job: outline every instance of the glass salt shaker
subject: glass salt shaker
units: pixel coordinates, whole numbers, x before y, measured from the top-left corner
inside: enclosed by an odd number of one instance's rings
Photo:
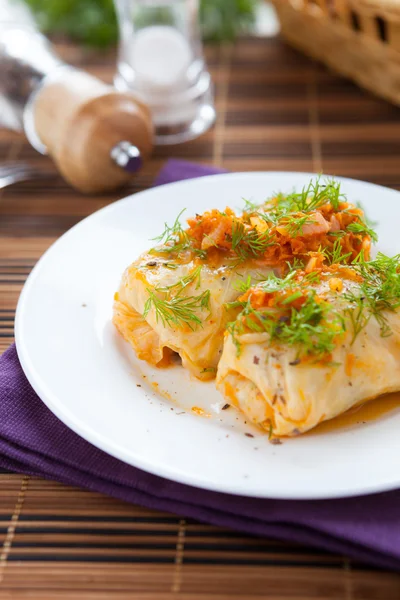
[[[155,129],[155,141],[159,144],[171,144],[183,142],[199,136],[213,125],[215,118],[211,78],[204,61],[198,20],[199,0],[114,0],[118,18],[120,34],[120,44],[115,87],[121,91],[131,91],[150,108]]]

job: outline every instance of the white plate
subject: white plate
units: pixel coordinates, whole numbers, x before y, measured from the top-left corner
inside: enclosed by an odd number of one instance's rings
[[[184,207],[188,216],[213,207],[241,206],[241,197],[261,201],[278,190],[291,191],[306,184],[312,175],[289,173],[244,173],[214,176],[172,184],[142,192],[107,207],[81,222],[62,237],[46,252],[29,277],[19,300],[16,321],[17,350],[24,370],[34,389],[51,410],[74,431],[108,453],[142,469],[187,484],[218,491],[253,496],[293,499],[332,498],[386,490],[400,486],[400,409],[363,425],[287,440],[280,446],[271,445],[265,435],[245,424],[234,409],[220,411],[222,399],[211,384],[192,381],[180,366],[158,371],[139,361],[111,324],[113,296],[124,268],[153,243],[148,241],[162,231],[164,222],[171,222]],[[372,218],[378,222],[379,249],[388,254],[400,253],[398,226],[400,215],[400,193],[366,183],[343,179],[343,189],[351,201],[361,201]],[[207,418],[190,413],[193,406],[203,407],[211,416]]]

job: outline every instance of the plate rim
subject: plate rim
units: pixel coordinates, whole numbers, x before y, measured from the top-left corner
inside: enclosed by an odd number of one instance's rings
[[[46,392],[45,387],[40,385],[41,377],[30,364],[30,360],[25,351],[22,331],[22,320],[31,289],[48,254],[76,230],[85,226],[88,221],[95,219],[113,209],[154,192],[157,188],[176,187],[188,184],[196,179],[211,180],[224,178],[264,176],[278,177],[297,176],[312,178],[319,175],[315,173],[294,171],[243,171],[213,174],[172,182],[137,192],[121,198],[94,212],[81,220],[65,232],[50,245],[38,260],[25,282],[18,299],[15,316],[15,344],[19,360],[25,375],[37,395],[50,411],[70,429],[97,448],[119,460],[138,469],[183,485],[223,494],[269,499],[296,500],[323,500],[355,497],[390,491],[399,488],[400,480],[390,483],[365,486],[360,490],[348,489],[329,491],[292,493],[288,490],[274,491],[267,493],[252,489],[250,483],[240,486],[231,485],[223,489],[209,482],[200,480],[188,474],[182,474],[172,468],[158,467],[141,457],[135,465],[132,461],[132,451],[129,458],[124,450],[116,441],[111,444],[88,425],[84,424],[59,402],[54,401],[53,394]],[[323,173],[323,178],[334,178],[339,181],[361,184],[400,196],[400,191],[377,184],[352,178],[331,175]]]

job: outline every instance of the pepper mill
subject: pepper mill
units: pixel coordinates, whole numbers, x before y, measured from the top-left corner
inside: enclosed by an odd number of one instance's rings
[[[37,31],[32,21],[29,25],[12,23],[0,28],[0,99],[3,110],[3,121],[6,126],[24,132],[32,146],[41,153],[50,155],[62,175],[72,186],[85,193],[100,192],[116,188],[127,182],[150,154],[152,149],[153,127],[149,109],[130,92],[122,93],[92,76],[61,61],[51,48],[46,38]]]

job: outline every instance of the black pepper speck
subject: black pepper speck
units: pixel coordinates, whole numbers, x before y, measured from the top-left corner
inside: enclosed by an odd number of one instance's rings
[[[282,443],[282,441],[278,438],[273,438],[268,441],[273,445],[281,445]]]

